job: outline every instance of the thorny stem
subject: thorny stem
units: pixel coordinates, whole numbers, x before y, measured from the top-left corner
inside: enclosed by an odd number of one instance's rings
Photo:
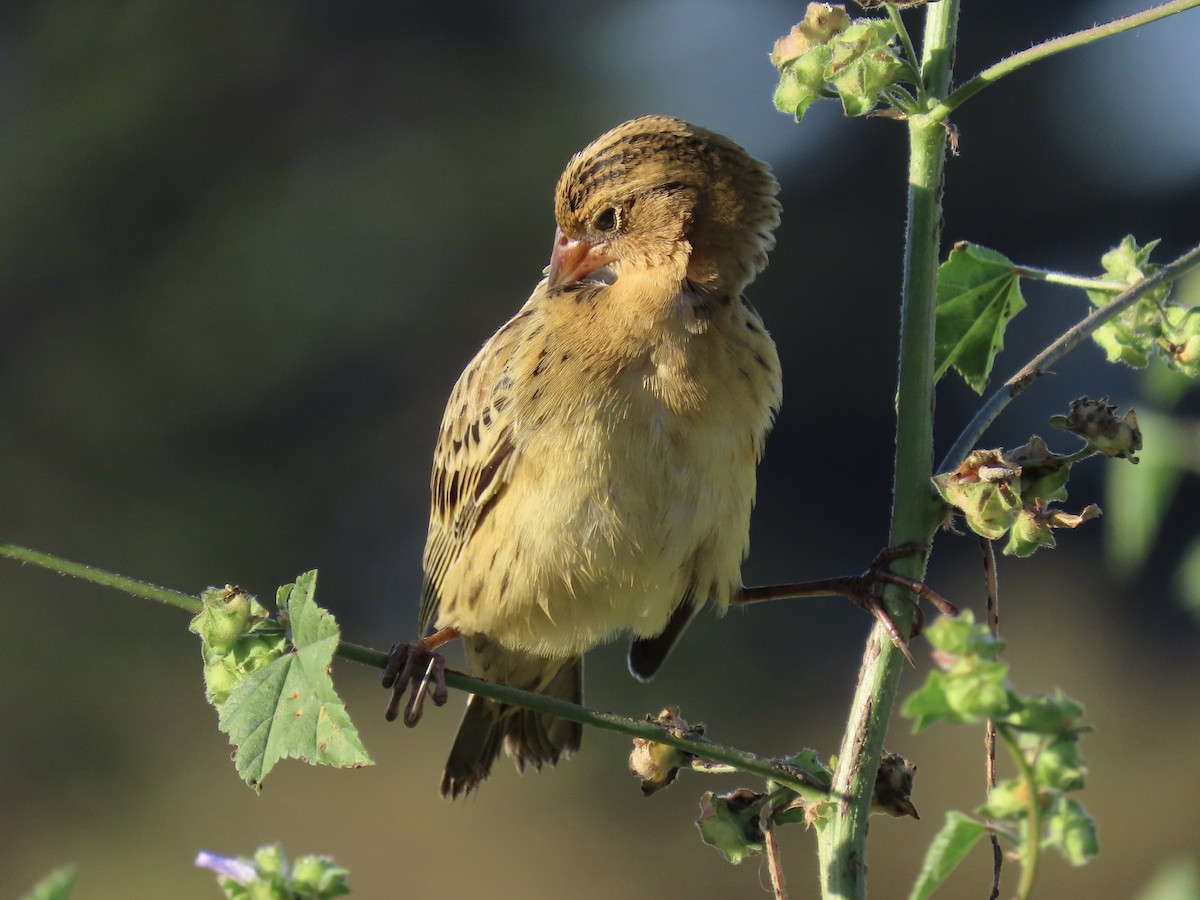
[[[952,112],[981,90],[1008,75],[1030,64],[1055,55],[1199,6],[1200,0],[1173,0],[1144,11],[1097,26],[1047,41],[1010,56],[985,69],[958,88],[944,100],[929,110],[927,116],[940,121],[946,120]]]
[[[1200,265],[1200,244],[1148,277],[1129,287],[1106,305],[1095,310],[1062,335],[1005,382],[1003,386],[992,395],[958,437],[939,465],[937,471],[944,472],[956,469],[1003,410],[1049,368],[1077,347],[1101,326],[1127,309],[1149,292],[1162,285],[1173,282]]]
[[[700,738],[682,737],[659,725],[589,708],[447,670],[446,683],[450,687],[583,724],[671,746],[706,760],[724,764],[742,772],[762,777],[799,792],[810,792],[820,788],[793,767],[783,766],[776,761]],[[132,595],[173,606],[193,614],[201,612],[202,602],[198,597],[151,584],[0,540],[0,555]],[[382,669],[389,658],[385,652],[342,641],[336,652],[341,658]]]

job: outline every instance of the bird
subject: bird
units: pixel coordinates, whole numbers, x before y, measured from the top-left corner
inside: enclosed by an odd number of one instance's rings
[[[691,617],[707,603],[722,613],[740,588],[759,460],[782,399],[782,374],[776,346],[742,290],[765,268],[780,217],[779,186],[769,167],[725,136],[671,117],[652,115],[631,119],[603,134],[570,159],[554,190],[556,229],[549,267],[522,308],[487,341],[464,370],[450,394],[435,447],[419,626],[462,638],[470,674],[580,704],[585,651],[630,632],[629,669],[642,680],[653,676]],[[478,788],[503,749],[521,769],[556,763],[580,748],[580,725],[471,694],[441,781],[442,794],[452,798]]]

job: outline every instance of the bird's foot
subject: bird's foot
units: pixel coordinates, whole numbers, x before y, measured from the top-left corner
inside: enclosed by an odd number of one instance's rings
[[[946,599],[923,582],[892,572],[890,566],[895,560],[923,553],[927,548],[920,543],[912,542],[886,548],[877,555],[865,572],[847,579],[846,595],[861,608],[869,612],[880,622],[894,645],[905,655],[911,665],[914,661],[907,642],[920,635],[925,625],[925,615],[917,599],[926,599],[945,616],[958,616],[958,609]],[[887,585],[897,586],[908,592],[905,596],[914,609],[914,619],[911,633],[907,641],[884,604],[880,588]]]
[[[445,658],[435,649],[458,635],[456,629],[443,629],[428,637],[406,644],[396,644],[392,648],[381,677],[382,686],[393,691],[385,712],[386,721],[393,721],[398,717],[401,703],[412,682],[411,695],[403,710],[403,722],[410,727],[415,726],[421,717],[426,696],[437,706],[445,705],[449,696],[445,678]]]
[[[927,547],[918,543],[908,543],[884,549],[872,562],[868,569],[859,575],[790,584],[755,587],[743,587],[731,601],[735,606],[774,600],[819,596],[840,595],[849,597],[856,605],[872,614],[884,628],[892,642],[912,664],[913,658],[906,639],[883,603],[881,588],[888,585],[897,586],[917,597],[926,599],[945,615],[955,616],[959,613],[956,607],[923,582],[892,572],[889,567],[894,560],[924,552]],[[924,626],[924,614],[916,600],[910,596],[909,600],[914,605],[915,617],[911,637],[919,636]]]

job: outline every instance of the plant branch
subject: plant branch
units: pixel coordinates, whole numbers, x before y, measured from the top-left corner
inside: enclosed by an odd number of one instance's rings
[[[779,847],[775,832],[775,826],[770,816],[766,816],[763,824],[764,850],[766,855],[774,900],[788,900],[786,886]]]
[[[980,535],[979,539],[985,576],[988,631],[994,640],[999,638],[998,579],[995,556],[992,541]],[[985,775],[987,799],[990,803],[992,792],[996,786],[996,722],[990,718],[985,723]],[[993,878],[988,900],[997,900],[999,895],[1003,856],[994,822],[990,817],[987,821],[989,838],[993,853]]]
[[[935,284],[941,233],[941,187],[948,132],[939,121],[923,117],[908,122],[910,156],[897,401],[897,433],[890,544],[929,543],[940,517],[931,487]],[[905,660],[878,623],[871,632],[832,782],[832,794],[843,798],[818,838],[824,897],[857,898],[865,896],[867,818],[884,740]],[[926,7],[920,79],[929,95],[945,96],[949,87],[959,8],[958,0],[942,0]],[[889,592],[889,612],[901,630],[910,628],[913,616],[912,603]],[[919,580],[924,577],[924,554],[896,561],[898,573]]]
[[[659,725],[592,709],[546,696],[475,678],[459,672],[446,670],[447,686],[513,705],[549,714],[571,721],[672,746],[706,760],[724,764],[744,773],[760,776],[797,791],[824,790],[806,778],[803,773],[777,761],[703,739],[682,737]],[[135,596],[173,606],[193,614],[201,612],[202,604],[198,597],[162,587],[0,540],[0,555]],[[388,655],[379,650],[343,641],[338,644],[337,655],[345,659],[381,669],[387,664]]]
[[[1200,244],[1148,277],[1129,287],[1103,307],[1098,308],[1062,335],[1005,382],[985,403],[958,437],[938,467],[937,472],[951,471],[957,468],[982,437],[986,430],[1005,408],[1053,365],[1077,347],[1100,327],[1130,307],[1150,291],[1162,285],[1173,282],[1200,265]]]
[[[682,737],[659,725],[578,705],[570,702],[480,679],[447,668],[445,675],[448,686],[486,698],[635,738],[642,738],[682,750],[705,760],[723,764],[741,772],[758,776],[795,791],[826,790],[822,786],[810,780],[801,772],[779,761],[699,738]],[[338,647],[337,655],[376,667],[382,668],[388,657],[379,651],[344,643]]]
[[[198,597],[138,580],[34,550],[0,539],[0,555],[49,570],[100,585],[116,589],[128,594],[173,606],[194,614],[201,612],[202,604]]]
[[[985,69],[958,88],[940,103],[930,109],[927,114],[930,118],[943,121],[967,100],[988,86],[1023,67],[1058,54],[1141,26],[1160,19],[1200,6],[1200,0],[1172,0],[1141,12],[1097,26],[1047,41],[1012,55]]]
[[[1102,279],[1077,276],[1041,268],[1025,266],[1014,266],[1013,271],[1016,276],[1025,278],[1079,288],[1115,294],[1121,293],[1128,286],[1112,281],[1106,281]]]
[[[896,30],[906,60],[913,72],[917,94],[917,99],[923,107],[926,102],[926,91],[923,81],[920,76],[919,59],[906,26],[896,4],[892,2],[885,3],[888,16]]]
[[[1041,799],[1038,794],[1036,777],[1031,763],[1027,760],[1010,728],[1006,725],[1000,725],[997,730],[999,735],[1004,741],[1027,789],[1028,801],[1025,838],[1021,853],[1021,877],[1016,893],[1016,897],[1023,900],[1031,896],[1041,858],[1041,842],[1042,822]]]

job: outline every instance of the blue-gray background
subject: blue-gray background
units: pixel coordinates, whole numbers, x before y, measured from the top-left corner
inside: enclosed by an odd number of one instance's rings
[[[9,2],[0,23],[0,535],[184,591],[232,582],[270,598],[276,585],[311,567],[349,639],[381,647],[413,636],[431,446],[446,394],[473,351],[525,298],[549,257],[552,187],[568,156],[613,123],[647,111],[674,114],[727,133],[777,168],[786,212],[771,266],[750,292],[781,348],[786,400],[763,466],[747,581],[791,580],[858,570],[886,540],[905,164],[904,130],[885,120],[845,120],[827,103],[798,126],[771,108],[770,44],[804,14],[802,3],[660,0],[582,6],[556,3],[157,3]],[[625,741],[597,731],[561,770],[517,779],[505,762],[477,797],[451,806],[435,794],[461,697],[413,731],[383,724],[375,672],[340,663],[334,674],[379,766],[354,773],[283,764],[258,798],[238,782],[199,683],[200,657],[181,613],[0,560],[0,894],[15,895],[56,864],[78,863],[81,898],[214,897],[217,889],[190,862],[199,849],[234,855],[278,839],[290,855],[323,851],[349,867],[359,896],[758,897],[767,878],[754,861],[733,869],[699,842],[691,825],[700,791],[733,789],[739,780],[690,778],[647,801],[624,771]],[[1163,261],[1195,242],[1200,222],[1200,11],[1030,68],[982,94],[956,117],[963,155],[947,164],[946,238],[993,245],[1020,262],[1088,274],[1124,234],[1163,238]],[[1046,863],[1046,896],[1130,896],[1167,860],[1196,848],[1197,632],[1171,587],[1181,548],[1195,533],[1195,483],[1185,481],[1148,572],[1122,582],[1107,572],[1101,524],[1062,537],[1058,552],[1000,566],[1008,657],[1021,690],[1061,688],[1087,705],[1096,732],[1083,740],[1092,771],[1084,803],[1099,816],[1104,856],[1083,871]],[[636,716],[675,702],[716,739],[768,754],[836,748],[868,617],[832,598],[700,620],[657,682],[643,687],[625,675],[619,646],[589,658],[590,703]],[[869,862],[873,897],[903,897],[945,809],[982,802],[980,734],[941,727],[914,738],[898,720],[887,743],[920,764],[915,798],[922,821],[874,820]],[[1139,0],[964,5],[959,81],[1005,53],[1144,6]],[[1014,446],[1082,392],[1145,406],[1136,376],[1086,347],[1031,391],[987,440]],[[1080,294],[1034,286],[998,369],[1005,375],[1086,310]],[[974,542],[943,537],[930,577],[962,605],[981,605]],[[796,895],[814,891],[813,837],[794,829],[782,842]],[[977,402],[949,380],[939,393],[939,443],[943,451]],[[1072,482],[1072,505],[1104,500],[1100,461]],[[991,866],[981,851],[948,895],[981,895]]]

